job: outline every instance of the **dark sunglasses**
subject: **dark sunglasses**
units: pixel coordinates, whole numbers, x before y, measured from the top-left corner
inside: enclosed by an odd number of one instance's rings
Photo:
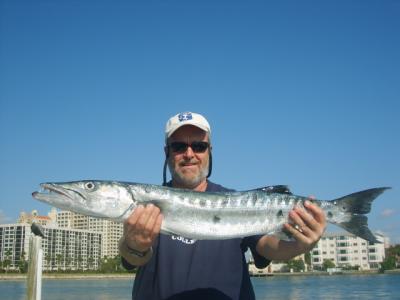
[[[210,145],[208,142],[200,141],[195,141],[190,144],[188,144],[184,142],[173,142],[169,144],[169,146],[172,150],[174,152],[178,153],[182,153],[186,152],[189,146],[190,146],[194,153],[203,153],[208,149]]]

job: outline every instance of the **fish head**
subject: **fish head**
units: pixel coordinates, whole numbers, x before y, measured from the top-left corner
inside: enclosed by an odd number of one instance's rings
[[[41,183],[42,190],[31,194],[36,199],[61,209],[71,211],[78,213],[101,218],[120,219],[135,207],[135,203],[129,190],[122,184],[118,182],[84,180],[86,181],[80,181],[53,183]]]

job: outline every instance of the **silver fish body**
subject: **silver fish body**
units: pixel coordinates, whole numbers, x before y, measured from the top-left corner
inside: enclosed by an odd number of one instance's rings
[[[194,239],[227,239],[262,234],[273,234],[281,232],[283,224],[289,222],[289,212],[295,207],[303,207],[304,201],[311,199],[282,192],[282,185],[277,190],[272,187],[239,192],[199,192],[147,184],[110,181],[84,181],[40,184],[44,192],[36,192],[32,194],[34,198],[59,208],[95,217],[106,218],[122,223],[134,210],[139,205],[153,204],[159,207],[163,215],[162,233],[179,235]],[[375,188],[356,193],[337,199],[329,201],[317,200],[311,200],[321,207],[325,213],[328,222],[335,224],[371,242],[378,242],[367,226],[367,217],[364,215],[370,211],[372,201],[387,188]]]

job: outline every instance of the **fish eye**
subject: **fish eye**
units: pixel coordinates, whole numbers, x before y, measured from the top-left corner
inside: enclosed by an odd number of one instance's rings
[[[90,190],[94,189],[95,186],[93,182],[86,182],[84,186],[85,186],[86,189]]]

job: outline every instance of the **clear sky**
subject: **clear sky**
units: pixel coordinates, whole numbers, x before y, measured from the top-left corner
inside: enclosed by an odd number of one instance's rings
[[[385,186],[393,187],[374,203],[370,217],[370,227],[388,234],[394,243],[400,243],[400,120],[400,1],[227,1],[223,0],[181,1],[175,0],[153,1],[66,1],[44,0],[30,1],[0,0],[0,222],[14,222],[21,211],[37,210],[46,215],[50,207],[31,198],[31,194],[41,182],[89,179],[107,179],[160,184],[162,179],[164,128],[167,119],[178,112],[192,111],[204,114],[211,122],[214,160],[213,181],[238,190],[248,189],[274,184],[288,184],[296,195],[314,195],[320,199],[332,199],[367,188]]]

